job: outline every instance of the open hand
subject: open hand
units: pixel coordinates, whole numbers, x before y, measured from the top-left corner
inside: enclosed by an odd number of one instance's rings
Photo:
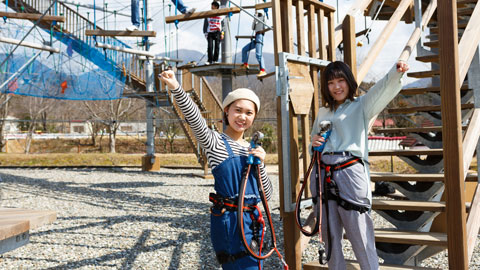
[[[159,79],[167,85],[169,89],[178,89],[180,85],[175,76],[174,72],[171,70],[165,70],[159,75]]]

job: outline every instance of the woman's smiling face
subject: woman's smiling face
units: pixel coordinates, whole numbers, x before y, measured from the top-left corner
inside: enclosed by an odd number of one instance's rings
[[[255,118],[256,112],[255,104],[251,100],[239,99],[229,105],[225,112],[227,113],[227,117],[229,126],[236,132],[243,132],[247,129],[252,125]]]
[[[347,98],[348,96],[349,91],[349,87],[345,78],[341,77],[337,78],[334,78],[330,80],[329,79],[327,83],[328,85],[328,89],[330,94],[334,100],[335,100],[337,105],[343,104]]]

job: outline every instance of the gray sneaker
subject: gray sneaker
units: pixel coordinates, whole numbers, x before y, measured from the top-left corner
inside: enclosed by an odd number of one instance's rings
[[[196,9],[197,8],[193,8],[189,9],[186,13],[187,17],[188,16],[194,13]]]

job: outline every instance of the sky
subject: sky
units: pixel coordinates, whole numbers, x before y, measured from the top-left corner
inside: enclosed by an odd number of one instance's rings
[[[164,24],[164,16],[175,15],[175,9],[170,0],[157,0],[148,2],[150,14],[153,20],[152,29],[157,32],[157,37],[149,39],[153,44],[151,51],[157,54],[166,54],[171,57],[175,57],[174,50],[179,49],[197,50],[201,53],[206,53],[207,43],[203,33],[203,20],[180,22],[177,29],[174,24]],[[406,25],[402,21],[396,29],[387,43],[367,76],[365,80],[379,80],[394,64],[414,28],[413,24]],[[128,16],[115,15],[96,10],[97,25],[106,29],[123,29],[131,24],[130,19],[130,1],[120,0],[74,0],[83,4],[101,6],[106,6],[108,10],[114,11]],[[381,30],[385,26],[386,21],[372,21],[368,18],[359,15],[356,19],[356,26],[357,32],[371,26],[370,45],[363,36],[356,39],[363,42],[365,46],[357,47],[357,63],[361,64],[373,42],[379,37]],[[237,35],[252,35],[251,24],[253,19],[245,13],[232,15],[230,25],[230,31],[232,38],[232,49],[236,52],[240,52],[242,47],[249,41],[244,39],[237,42],[233,37]],[[355,0],[326,0],[323,2],[338,9],[336,24],[342,21],[343,17]],[[185,5],[198,11],[210,10],[211,0],[184,0]],[[273,31],[268,31],[265,37],[264,52],[273,53]],[[80,7],[79,12],[93,21],[93,10]],[[412,65],[411,70],[419,71],[428,69],[428,65],[415,63],[410,61]],[[262,0],[236,0],[235,3],[242,5],[251,5],[262,2]],[[121,38],[127,43],[134,47],[139,38]],[[269,8],[267,24],[272,25],[272,12]],[[252,52],[250,60],[256,62]],[[106,13],[106,19],[102,19]],[[414,54],[410,59],[414,60]]]

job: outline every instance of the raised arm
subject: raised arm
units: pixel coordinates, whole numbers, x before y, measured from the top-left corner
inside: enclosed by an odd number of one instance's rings
[[[363,98],[363,105],[366,118],[370,119],[381,112],[396,95],[398,94],[402,87],[401,79],[403,75],[409,68],[408,64],[400,60],[384,77],[371,88]]]
[[[178,105],[182,111],[188,124],[189,124],[202,148],[207,149],[211,148],[215,139],[213,132],[208,126],[204,118],[202,117],[197,105],[187,95],[177,80],[173,71],[172,70],[168,70],[163,72],[159,76],[160,80],[166,83],[166,84],[171,91]]]

